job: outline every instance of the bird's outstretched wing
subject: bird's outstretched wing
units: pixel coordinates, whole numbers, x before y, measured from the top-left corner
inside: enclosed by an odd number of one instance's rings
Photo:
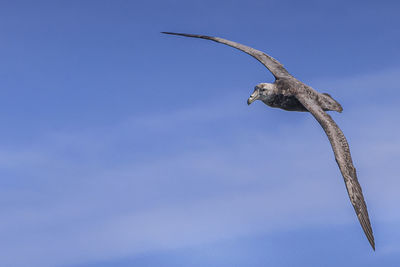
[[[347,190],[349,196],[360,223],[373,249],[375,250],[374,238],[369,218],[366,204],[363,197],[362,190],[357,178],[356,171],[353,165],[348,143],[344,135],[338,126],[330,116],[326,113],[323,110],[319,105],[316,100],[313,100],[305,91],[296,95],[296,97],[304,106],[316,119],[325,131],[328,137],[333,149],[336,161],[342,174]]]
[[[240,50],[252,56],[262,63],[265,67],[269,69],[272,74],[277,78],[292,76],[288,72],[283,66],[282,64],[272,57],[263,52],[241,44],[221,38],[202,35],[189,34],[179,33],[165,32],[161,33],[167,34],[198,38],[210,40],[230,46]]]

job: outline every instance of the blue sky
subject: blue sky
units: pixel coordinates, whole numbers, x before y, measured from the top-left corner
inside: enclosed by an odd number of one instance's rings
[[[1,1],[0,6],[0,120],[2,125],[0,147],[0,237],[0,266],[60,266],[67,267],[126,266],[398,266],[400,261],[399,164],[399,122],[400,32],[399,1],[162,1]],[[327,138],[311,115],[272,109],[259,102],[248,107],[246,101],[257,83],[273,81],[273,76],[260,64],[249,56],[226,46],[203,40],[161,35],[160,30],[213,35],[240,42],[266,52],[282,62],[293,75],[321,92],[328,92],[343,105],[343,114],[331,114],[347,136],[367,203],[376,241],[376,252],[372,251],[354,214]]]

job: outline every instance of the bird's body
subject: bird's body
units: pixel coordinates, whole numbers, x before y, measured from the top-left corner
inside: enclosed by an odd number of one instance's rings
[[[323,109],[325,111],[333,111],[342,112],[342,106],[328,94],[324,93],[319,93],[310,87],[294,78],[287,78],[279,79],[279,78],[273,83],[261,83],[255,87],[261,89],[259,101],[260,100],[267,105],[274,108],[278,108],[289,111],[295,111],[308,112],[307,108],[296,98],[296,94],[298,93],[299,89],[304,92],[307,92],[308,96],[315,100]]]
[[[353,206],[360,223],[374,251],[375,247],[374,239],[365,201],[357,177],[346,138],[340,129],[334,121],[325,111],[333,111],[342,112],[342,106],[328,94],[318,92],[312,88],[293,77],[278,61],[267,54],[247,46],[221,38],[199,35],[164,32],[162,33],[210,40],[230,46],[240,50],[250,55],[256,59],[269,69],[276,79],[274,83],[261,83],[257,85],[247,102],[249,105],[256,100],[260,100],[267,105],[274,108],[278,108],[289,111],[293,111],[310,112],[319,123],[326,133],[332,146],[336,161],[342,174],[350,200]]]
[[[275,108],[279,108],[288,111],[292,111],[307,112],[308,110],[298,101],[296,97],[289,95],[289,96],[282,94],[278,93],[267,97],[267,98],[262,100],[265,104],[271,107]]]
[[[258,99],[262,101],[265,104],[269,106],[274,108],[278,108],[289,111],[308,111],[298,100],[291,91],[291,86],[287,86],[291,83],[286,79],[284,81],[277,79],[274,83],[270,84],[271,83],[262,83],[256,86],[256,90],[260,90]],[[250,99],[248,104],[251,104]]]

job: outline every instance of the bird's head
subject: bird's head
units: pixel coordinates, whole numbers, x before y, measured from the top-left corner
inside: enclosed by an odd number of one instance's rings
[[[251,95],[247,101],[248,105],[249,105],[256,100],[264,100],[275,93],[274,91],[276,90],[276,85],[271,83],[261,83],[257,85],[256,84],[254,91]]]

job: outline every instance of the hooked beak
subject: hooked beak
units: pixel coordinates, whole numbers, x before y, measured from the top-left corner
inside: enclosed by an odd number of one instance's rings
[[[259,98],[259,91],[257,90],[255,90],[248,99],[247,102],[248,106],[249,105],[253,102]]]

